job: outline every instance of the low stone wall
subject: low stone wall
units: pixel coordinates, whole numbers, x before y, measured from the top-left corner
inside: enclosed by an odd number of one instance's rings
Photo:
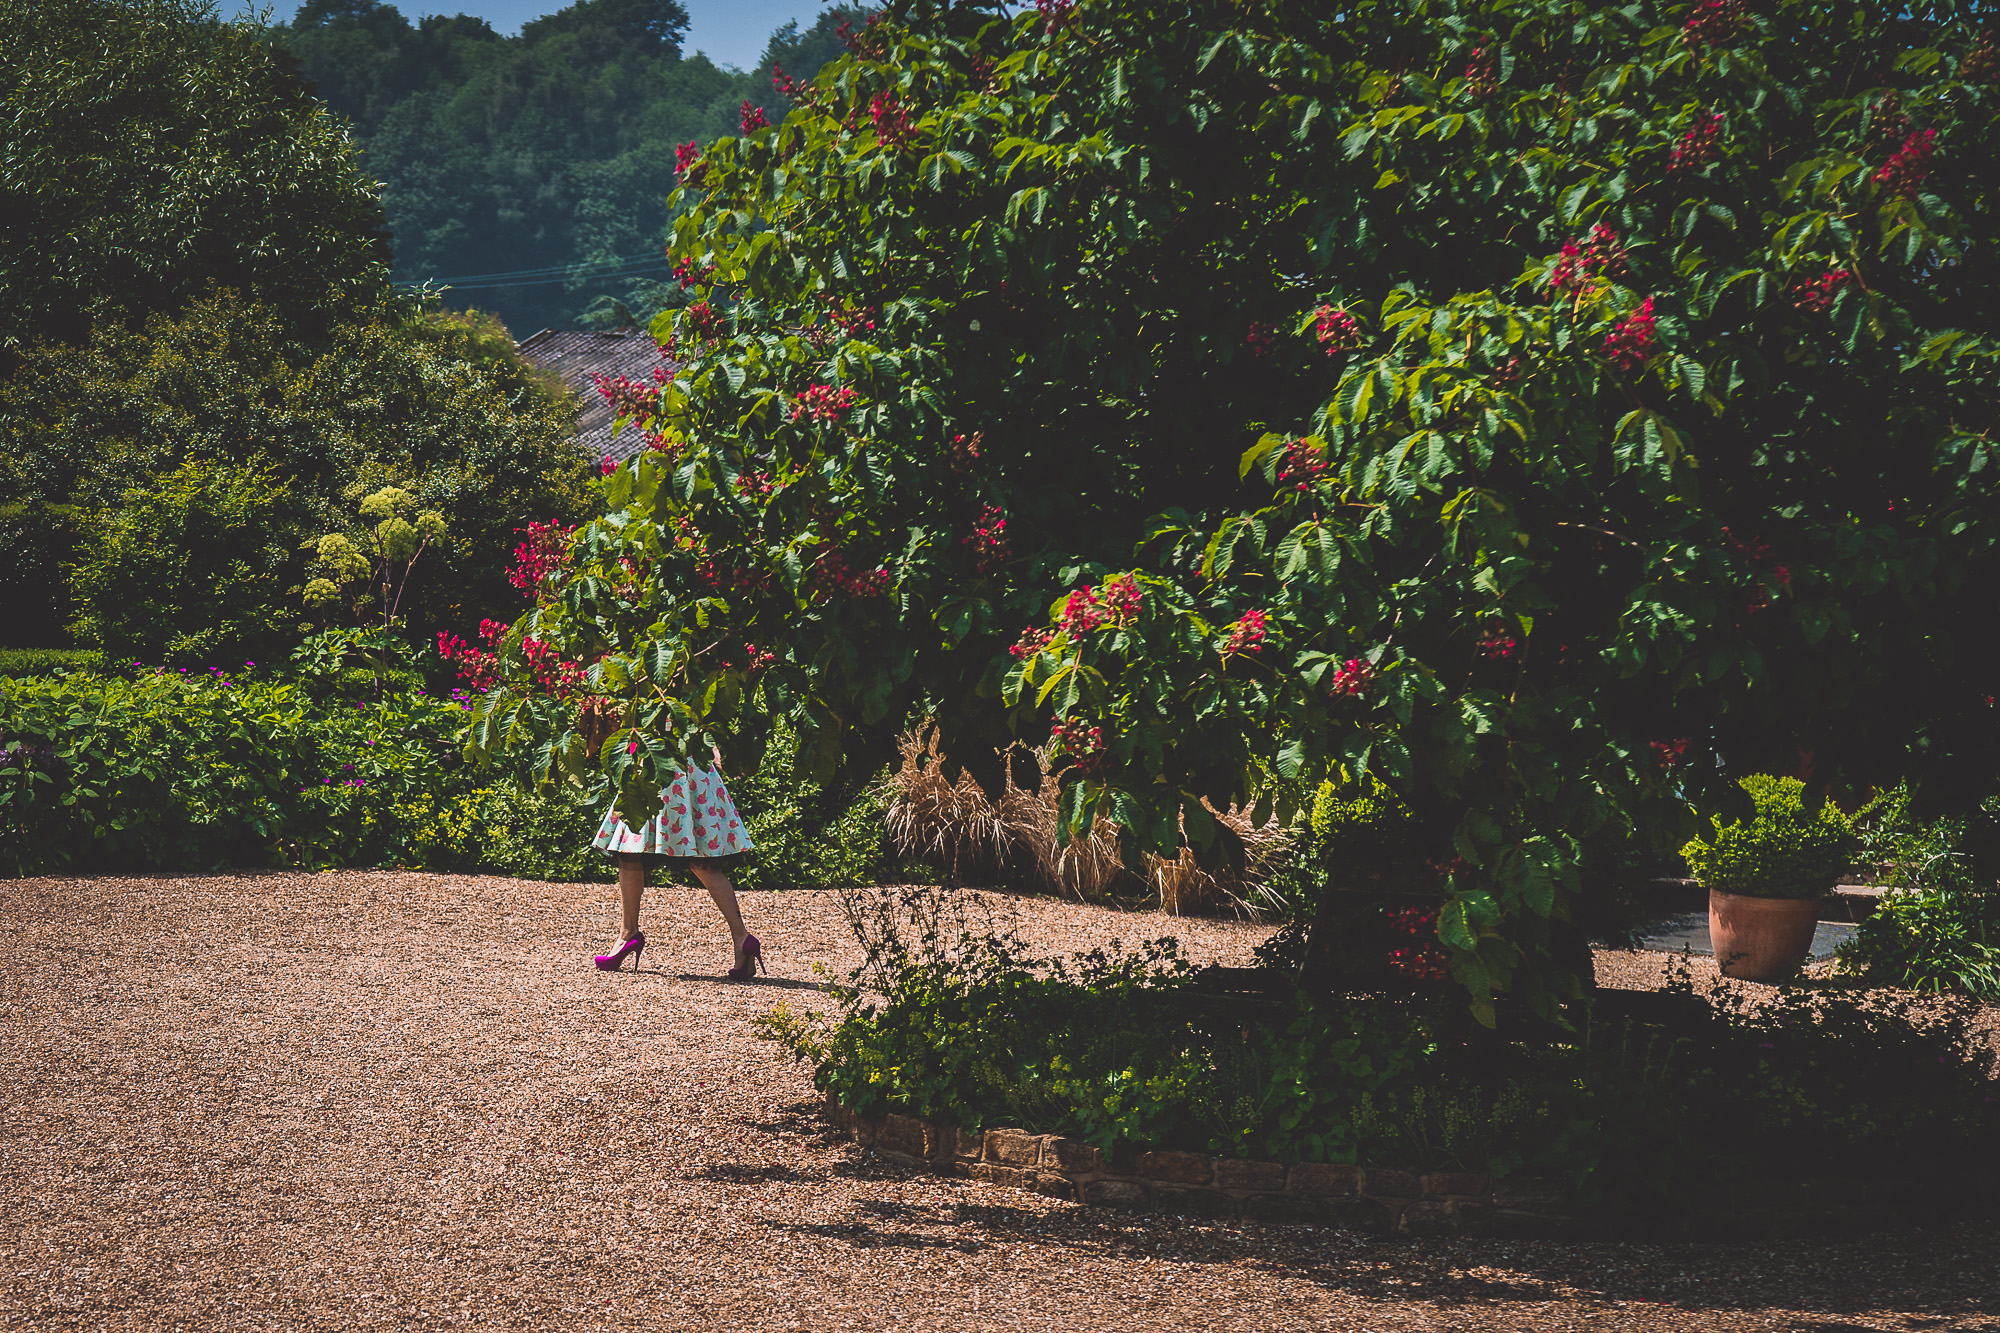
[[[1717,1189],[1713,1205],[1668,1218],[1614,1200],[1583,1208],[1555,1178],[1451,1172],[1419,1174],[1399,1170],[1320,1163],[1287,1164],[1159,1150],[1108,1158],[1093,1146],[1071,1139],[998,1127],[977,1135],[901,1114],[860,1117],[828,1097],[827,1114],[841,1132],[889,1161],[987,1181],[1069,1201],[1114,1208],[1265,1222],[1307,1222],[1385,1234],[1552,1237],[1581,1236],[1777,1236],[1880,1226],[1902,1216],[1932,1193],[1915,1182],[1837,1177],[1747,1181]]]

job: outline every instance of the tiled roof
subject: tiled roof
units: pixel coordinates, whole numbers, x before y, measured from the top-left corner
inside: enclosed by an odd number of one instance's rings
[[[593,461],[607,457],[620,461],[640,451],[644,441],[636,427],[628,425],[613,436],[614,411],[595,387],[593,375],[623,376],[650,384],[655,367],[661,364],[660,350],[647,331],[635,330],[607,332],[545,329],[521,341],[516,347],[525,360],[537,367],[554,371],[578,393],[582,408],[576,428],[579,445]]]

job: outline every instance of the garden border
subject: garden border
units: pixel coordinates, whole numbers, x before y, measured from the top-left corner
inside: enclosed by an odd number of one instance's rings
[[[1672,1214],[1615,1197],[1585,1206],[1557,1178],[1442,1171],[1426,1173],[1342,1164],[1277,1162],[1214,1157],[1180,1150],[1105,1154],[1083,1141],[1003,1127],[974,1133],[898,1113],[867,1117],[847,1110],[829,1093],[824,1107],[837,1132],[892,1163],[962,1176],[1086,1205],[1260,1222],[1305,1222],[1384,1234],[1581,1238],[1764,1238],[1877,1228],[1920,1214],[1933,1216],[1970,1209],[1974,1200],[1947,1182],[1909,1177],[1826,1176],[1748,1179],[1717,1186],[1715,1203]]]

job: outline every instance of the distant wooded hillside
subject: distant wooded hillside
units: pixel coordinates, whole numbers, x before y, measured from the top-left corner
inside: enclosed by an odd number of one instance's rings
[[[504,37],[473,16],[426,16],[415,24],[379,0],[312,0],[268,34],[337,113],[351,122],[367,171],[380,181],[399,281],[452,280],[447,305],[494,310],[515,332],[639,318],[676,298],[661,257],[677,144],[738,133],[745,101],[776,121],[790,108],[772,85],[774,67],[804,81],[845,49],[836,29],[849,15],[832,7],[807,31],[792,23],[774,32],[759,67],[745,74],[681,52],[689,18],[680,0],[582,0]]]

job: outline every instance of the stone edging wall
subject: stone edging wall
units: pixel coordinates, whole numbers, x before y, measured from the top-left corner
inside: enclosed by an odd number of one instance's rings
[[[1592,1207],[1579,1206],[1558,1179],[1439,1171],[1422,1175],[1399,1170],[1323,1163],[1287,1164],[1156,1150],[1111,1158],[1081,1141],[1000,1127],[976,1134],[905,1115],[858,1116],[828,1097],[825,1110],[839,1132],[890,1161],[973,1178],[1082,1204],[1263,1222],[1307,1222],[1386,1234],[1553,1237],[1581,1235],[1775,1236],[1882,1225],[1908,1211],[1927,1193],[1918,1182],[1834,1177],[1745,1181],[1718,1189],[1714,1204],[1670,1219],[1612,1201]]]

